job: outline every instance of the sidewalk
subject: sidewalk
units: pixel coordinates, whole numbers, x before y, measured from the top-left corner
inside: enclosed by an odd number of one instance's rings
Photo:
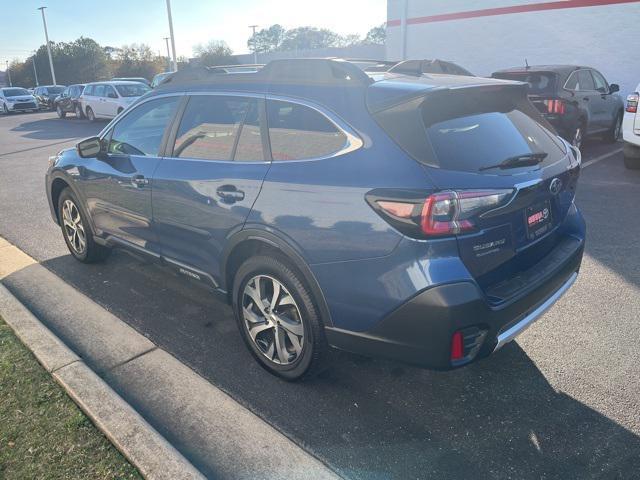
[[[94,422],[141,472],[147,478],[193,478],[246,479],[307,478],[322,479],[339,478],[335,473],[288,438],[113,315],[79,292],[15,247],[0,239],[0,283],[0,313],[21,339]]]

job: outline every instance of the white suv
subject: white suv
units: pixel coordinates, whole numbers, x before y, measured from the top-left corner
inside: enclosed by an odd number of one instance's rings
[[[129,81],[110,81],[108,82],[99,82],[87,84],[80,98],[80,102],[83,112],[91,122],[98,118],[113,118],[128,107],[132,103],[151,89],[142,83]]]
[[[640,98],[640,85],[638,85],[635,92],[627,97],[627,103],[623,121],[624,158],[625,166],[630,169],[640,169],[640,115],[638,112],[638,106]]]

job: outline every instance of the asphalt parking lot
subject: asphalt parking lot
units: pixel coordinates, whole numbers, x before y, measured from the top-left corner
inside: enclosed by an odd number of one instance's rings
[[[591,140],[583,148],[584,165],[577,201],[588,222],[587,250],[578,282],[549,313],[517,340],[492,357],[462,369],[446,373],[426,371],[395,363],[336,352],[334,366],[312,382],[289,384],[266,374],[250,356],[237,332],[229,307],[218,302],[207,290],[161,268],[117,251],[103,266],[80,265],[69,256],[58,228],[51,220],[43,188],[48,156],[82,138],[97,133],[105,124],[70,118],[61,121],[52,113],[0,116],[0,234],[59,276],[98,302],[346,477],[357,479],[417,478],[566,478],[631,479],[640,477],[640,354],[638,350],[640,307],[640,223],[636,221],[640,186],[640,172],[624,169],[620,144],[608,145]],[[152,417],[149,421],[162,432],[162,419]]]

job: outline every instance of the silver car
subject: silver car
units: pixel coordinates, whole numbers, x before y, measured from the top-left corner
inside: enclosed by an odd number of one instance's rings
[[[6,87],[4,88],[0,88],[0,111],[5,114],[17,111],[38,111],[38,105],[35,97],[27,90],[20,87]]]

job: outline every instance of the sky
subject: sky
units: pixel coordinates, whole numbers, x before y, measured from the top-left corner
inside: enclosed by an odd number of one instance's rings
[[[165,0],[0,0],[3,21],[0,30],[0,68],[4,69],[5,60],[25,59],[32,51],[45,43],[41,15],[37,8],[44,5],[50,41],[71,41],[81,36],[94,38],[100,45],[118,47],[124,44],[146,43],[156,52],[166,53],[165,38],[169,33]],[[312,26],[330,29],[341,34],[357,33],[363,36],[369,29],[386,21],[386,0],[171,0],[177,55],[192,56],[193,46],[213,40],[224,40],[235,53],[248,53],[246,43],[251,33],[249,25],[258,24],[260,29],[278,23],[285,27]]]

